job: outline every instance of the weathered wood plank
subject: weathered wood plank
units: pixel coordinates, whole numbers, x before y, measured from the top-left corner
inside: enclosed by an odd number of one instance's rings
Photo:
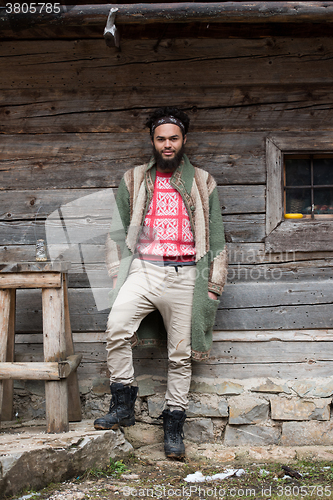
[[[226,215],[224,218],[225,231],[228,237],[227,241],[239,242],[240,241],[258,242],[262,241],[265,235],[265,216],[260,214],[256,215],[249,214],[239,215]],[[0,229],[2,237],[2,244],[7,245],[13,244],[30,245],[35,244],[38,238],[46,239],[45,228],[44,222],[40,220],[34,221],[0,221]],[[90,218],[73,221],[72,228],[81,234],[87,234],[90,240],[94,237],[96,244],[103,244],[105,240],[105,236],[108,232],[110,224],[110,219],[108,220],[90,217]],[[48,221],[51,235],[53,229],[56,235],[59,232],[65,236],[60,218],[57,220]],[[61,242],[66,244],[66,241]]]
[[[306,130],[332,130],[332,88],[326,84],[297,84],[261,86],[260,84],[251,85],[249,81],[228,87],[224,85],[222,93],[219,85],[212,80],[203,92],[203,84],[185,89],[176,87],[173,92],[173,103],[181,107],[185,105],[191,119],[190,132],[206,130],[252,131],[289,130],[299,131],[300,127]],[[144,94],[150,108],[142,107],[142,93],[134,86],[120,88],[117,84],[117,94],[112,93],[114,105],[110,104],[110,89],[81,88],[75,92],[65,89],[31,89],[30,91],[18,89],[14,92],[6,89],[0,99],[0,115],[2,119],[0,131],[6,134],[21,132],[24,119],[24,133],[84,132],[134,132],[143,131],[149,109],[169,102],[170,86],[160,86],[158,97],[152,88],[144,88]],[[147,151],[142,142],[139,146],[140,152]],[[134,152],[127,152],[132,158]],[[138,78],[142,75],[139,69]]]
[[[259,342],[277,341],[286,342],[302,342],[333,341],[333,330],[331,329],[321,330],[277,330],[255,331],[214,331],[213,342]]]
[[[242,285],[251,283],[254,284],[266,284],[274,288],[278,282],[287,288],[288,283],[293,284],[307,282],[311,282],[314,289],[320,289],[322,281],[329,280],[332,284],[333,268],[333,262],[331,258],[327,261],[293,261],[285,263],[267,264],[258,264],[250,266],[246,265],[229,265],[228,272],[228,286],[231,284]]]
[[[164,24],[175,23],[188,23],[197,22],[216,23],[220,22],[235,23],[286,23],[331,22],[333,17],[333,8],[325,2],[310,2],[298,4],[296,8],[288,2],[270,2],[258,1],[253,5],[239,0],[237,7],[231,2],[214,3],[210,2],[183,3],[179,5],[175,3],[153,3],[139,4],[135,3],[123,4],[116,4],[117,9],[116,20],[117,25],[144,25],[154,23]],[[88,26],[102,29],[105,23],[105,18],[109,11],[109,5],[90,5],[73,6],[68,10],[60,5],[60,11],[56,13],[52,12],[45,15],[40,15],[30,12],[24,15],[18,15],[18,20],[22,29],[27,29],[32,24],[42,29],[50,24],[59,28]],[[1,26],[7,29],[11,28],[15,32],[10,23],[10,17],[4,12],[0,16]]]
[[[133,75],[143,62],[147,71],[140,71],[135,83],[135,87],[159,87],[166,84],[170,74],[177,75],[173,87],[185,88],[206,86],[207,82],[213,82],[217,85],[235,85],[253,83],[262,84],[293,83],[331,83],[331,75],[330,68],[327,64],[327,53],[332,52],[332,39],[326,38],[314,44],[312,39],[285,39],[271,40],[224,40],[180,40],[173,46],[171,54],[169,44],[160,44],[157,52],[152,49],[156,46],[156,40],[146,41],[139,44],[135,41],[125,42],[121,53],[112,53],[103,40],[80,41],[79,43],[62,41],[29,42],[29,49],[26,42],[17,42],[14,49],[11,42],[6,42],[0,64],[0,70],[2,75],[1,88],[9,89],[15,80],[16,87],[33,88],[36,84],[37,73],[39,87],[77,88],[86,87],[93,74],[99,86],[111,88],[124,82],[133,82]],[[17,75],[17,59],[23,52],[26,56],[20,62],[21,71]],[[45,71],[45,61],[49,66],[51,71]],[[38,71],[42,64],[44,71]],[[63,81],[66,73],[66,85]]]
[[[304,363],[261,363],[259,361],[255,363],[233,364],[200,365],[196,364],[193,368],[193,375],[205,377],[208,376],[240,379],[258,377],[272,377],[284,379],[316,378],[327,377],[327,373],[331,373],[332,367],[332,361],[320,361],[313,363],[304,362]],[[141,372],[144,373],[144,366],[141,366]],[[153,368],[153,361],[148,364]]]
[[[35,136],[31,134],[9,135],[0,135],[1,190],[17,188],[22,190],[49,189],[69,189],[117,187],[125,171],[134,166],[149,160],[151,154],[150,135],[146,132],[131,134],[110,134],[106,133],[90,134],[48,134]],[[259,184],[265,182],[264,145],[264,137],[262,133],[235,134],[198,132],[192,133],[187,150],[191,160],[195,165],[203,167],[212,173],[219,184]],[[36,193],[31,198],[27,197],[26,202],[33,210],[36,202]],[[7,213],[11,213],[11,208]]]
[[[324,378],[332,371],[332,361],[318,361],[314,363],[272,363],[264,364],[259,362],[255,363],[231,364],[225,364],[221,363],[214,365],[209,365],[202,362],[198,363],[193,362],[193,376],[233,379],[243,380],[247,378],[259,377],[268,378],[272,377],[289,380],[293,379]],[[136,376],[148,374],[158,376],[166,377],[167,371],[167,359],[134,359],[134,366]],[[88,363],[79,368],[79,378],[80,382],[84,387],[88,386],[92,387],[93,381],[103,378],[108,378],[108,373],[105,361],[104,363]]]
[[[117,190],[111,188],[107,190],[87,189],[36,190],[32,191],[12,190],[1,193],[0,208],[0,220],[9,221],[20,219],[31,220],[43,219],[48,216],[54,211],[60,208],[66,224],[66,219],[75,218],[80,219],[85,217],[111,218],[114,210],[114,200]],[[265,213],[265,187],[261,185],[239,185],[237,186],[219,186],[218,190],[223,212],[227,214],[240,213]],[[109,203],[105,205],[105,196],[107,192]]]
[[[16,300],[16,290],[12,288],[9,292],[10,298],[10,308],[8,330],[7,350],[6,361],[9,362],[14,362],[15,340],[15,322]],[[5,380],[2,382],[3,386],[3,401],[1,413],[0,420],[12,420],[13,416],[13,380]]]
[[[319,330],[276,330],[222,331],[214,330],[213,342],[267,342],[272,340],[284,342],[304,342],[333,341],[333,329],[321,329]],[[96,344],[103,344],[105,348],[106,338],[106,333],[104,332],[73,332],[73,339],[77,348],[81,352],[84,348],[81,344],[85,343],[92,344],[97,348]],[[42,334],[17,334],[15,338],[16,352],[23,353],[29,351],[33,343],[35,348],[39,348],[41,353]]]
[[[288,36],[304,38],[319,38],[331,36],[330,23],[313,23],[309,22],[281,23],[219,23],[215,22],[175,23],[170,23],[163,25],[163,33],[165,39],[227,39],[231,38],[256,39],[267,37],[274,37]],[[62,29],[49,23],[41,28],[29,25],[29,28],[14,32],[10,26],[0,32],[0,36],[7,40],[38,40],[53,39],[78,40],[78,26],[67,26]],[[120,35],[121,45],[127,40],[136,40],[159,39],[161,34],[161,23],[150,23],[145,25],[123,25],[117,26]],[[80,39],[100,39],[101,32],[104,28],[106,15],[102,27],[90,26],[80,26]],[[90,4],[100,3],[100,0],[90,1]]]
[[[260,242],[263,240],[265,233],[265,215],[255,215],[246,214],[242,215],[228,215],[224,216],[224,225],[226,237],[226,241],[231,242]]]
[[[42,289],[42,296],[43,322],[43,342],[44,358],[45,362],[61,361],[66,359],[65,323],[64,312],[64,308],[63,289]],[[68,390],[66,378],[57,382],[53,381],[49,381],[45,382],[46,407],[47,433],[53,433],[67,432],[69,427],[68,414]]]
[[[266,234],[269,235],[281,221],[283,213],[282,196],[282,180],[283,182],[281,165],[282,151],[276,146],[272,140],[268,138],[266,141],[266,157],[267,179],[266,217]]]
[[[41,362],[8,362],[4,363],[0,363],[0,380],[6,379],[19,380],[60,380],[59,372],[58,367],[58,363],[54,362],[47,363]]]
[[[108,218],[112,213],[114,206],[114,197],[116,193],[116,189],[110,188],[106,190],[102,189],[67,189],[45,190],[11,190],[1,192],[0,211],[0,220],[9,221],[17,219],[34,220],[43,219],[59,208],[63,207],[65,211],[62,215],[65,219],[76,218],[91,217]],[[105,206],[105,196],[106,192],[108,195],[109,206]]]
[[[267,342],[254,343],[250,342],[231,342],[227,341],[219,342],[214,342],[209,359],[203,363],[207,365],[226,364],[255,364],[259,362],[258,353],[260,357],[260,363],[264,364],[277,363],[314,363],[320,361],[331,361],[333,364],[333,342],[324,342],[320,341],[316,342],[283,342],[276,340],[272,340]],[[85,363],[90,363],[103,362],[106,358],[106,350],[104,344],[94,344],[95,349],[92,353],[92,344],[79,344],[78,346],[84,355]],[[133,357],[138,360],[162,360],[167,358],[167,349],[137,348],[133,350]]]
[[[81,421],[82,416],[79,387],[77,373],[76,369],[81,361],[82,357],[81,355],[75,355],[75,352],[72,334],[68,297],[68,276],[63,274],[63,282],[64,314],[65,341],[66,345],[66,354],[67,358],[65,364],[70,364],[71,371],[67,380],[68,402],[68,417],[69,421]]]
[[[22,273],[6,273],[0,272],[0,287],[5,288],[13,288],[17,289],[22,288],[59,288],[61,285],[61,275],[58,273],[51,273],[53,272],[45,273]]]
[[[264,342],[259,345],[257,343],[239,342],[234,343],[226,342],[218,342],[214,343],[209,360],[208,359],[207,364],[215,364],[221,361],[226,364],[239,363],[258,363],[259,359],[261,363],[265,364],[281,362],[282,363],[313,363],[317,361],[331,361],[333,365],[333,342],[305,342],[301,344],[298,342],[281,343],[280,341],[271,341],[269,342]]]
[[[280,251],[292,251],[292,250],[301,252],[318,251],[333,251],[333,221],[319,221],[321,220],[313,221],[301,221],[299,223],[288,221],[283,221],[274,231],[269,234],[265,240],[265,248],[269,251],[279,252]]]
[[[240,309],[232,309],[218,310],[215,325],[215,329],[222,330],[232,330],[289,329],[310,329],[331,328],[333,321],[333,303],[329,304],[303,305],[293,306],[289,305],[270,307],[256,307]]]
[[[285,282],[273,281],[270,283],[261,282],[259,283],[251,282],[239,284],[227,284],[221,298],[220,309],[236,309],[256,307],[264,308],[273,306],[315,304],[333,304],[333,298],[332,290],[333,284],[333,277],[329,280],[314,282],[303,281]]]
[[[269,252],[265,252],[265,247],[264,243],[227,243],[229,258],[229,265],[245,264],[282,263],[294,263],[294,272],[301,270],[303,266],[312,267],[314,272],[317,267],[321,269],[325,267],[329,267],[333,265],[333,252],[281,252],[277,253]],[[33,261],[35,258],[35,245],[10,245],[6,246],[0,245],[0,262],[4,263],[9,262],[14,262]],[[78,276],[71,276],[82,272],[82,265],[72,260],[69,272],[69,281],[70,287],[81,287],[76,280],[83,279],[86,284],[86,278]],[[99,268],[97,263],[101,263],[105,262],[105,249],[104,245],[94,245],[96,267],[97,271]],[[81,286],[88,286],[84,284]]]
[[[332,300],[330,292],[331,286],[330,281],[322,280],[307,283],[306,281],[298,283],[296,279],[291,282],[277,283],[273,281],[269,284],[255,285],[251,282],[227,285],[221,300],[221,305],[218,311],[215,329],[221,330],[290,329],[303,329],[328,328],[332,327],[333,309]],[[74,332],[104,331],[109,309],[97,310],[92,291],[87,289],[73,289],[69,291],[69,300],[71,320]],[[38,291],[20,290],[18,295],[17,332],[38,332],[42,330],[41,317],[40,295]],[[105,295],[107,301],[107,290],[100,289],[100,293]]]
[[[263,363],[257,359],[253,362],[238,363],[238,362],[229,363],[222,360],[213,364],[213,360],[210,364],[203,362],[197,363],[193,362],[193,376],[207,377],[232,378],[242,380],[246,378],[261,377],[274,377],[288,380],[293,379],[320,377],[325,378],[332,370],[332,360],[325,361],[315,360],[310,356],[308,361],[298,362],[294,362],[290,359],[286,362],[279,362],[275,361]],[[167,371],[167,362],[166,351],[162,353],[151,352],[149,357],[145,353],[146,349],[136,349],[133,351],[134,357],[135,376],[146,374],[155,375],[166,377]],[[78,367],[78,372],[80,385],[93,387],[94,381],[110,377],[106,365],[106,354],[104,349],[101,349],[99,353],[96,353],[95,358],[91,356],[90,360],[83,363]],[[245,345],[256,349],[258,354],[258,343],[248,343]],[[302,350],[303,341],[299,348],[300,353]],[[281,350],[285,350],[285,346],[281,346]],[[261,342],[261,347],[266,342]],[[269,345],[267,347],[269,351]]]
[[[12,355],[12,348],[13,346],[12,339],[8,338],[14,333],[11,328],[12,324],[11,317],[11,303],[13,295],[11,290],[7,289],[1,289],[0,292],[0,363],[3,363],[7,361],[7,355]],[[4,382],[0,381],[0,417],[4,409],[4,414],[8,414],[10,410],[6,404],[4,399],[5,391]],[[8,390],[8,385],[5,389]]]

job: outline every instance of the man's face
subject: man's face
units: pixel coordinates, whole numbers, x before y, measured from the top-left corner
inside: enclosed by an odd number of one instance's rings
[[[157,164],[157,170],[161,172],[173,172],[179,165],[183,155],[183,147],[186,142],[186,136],[183,137],[181,130],[176,124],[162,124],[155,129],[152,141],[154,150],[154,154]]]

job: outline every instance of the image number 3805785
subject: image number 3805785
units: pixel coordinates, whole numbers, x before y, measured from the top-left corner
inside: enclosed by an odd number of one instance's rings
[[[43,13],[50,14],[59,14],[61,11],[61,4],[59,3],[32,2],[28,3],[14,3],[8,2],[5,6],[5,10],[7,14],[35,14],[33,13],[39,14]]]

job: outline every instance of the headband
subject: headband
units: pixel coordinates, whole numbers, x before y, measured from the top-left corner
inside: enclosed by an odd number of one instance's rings
[[[153,136],[155,129],[159,126],[163,124],[171,123],[177,125],[182,131],[184,135],[185,131],[185,127],[183,123],[178,119],[172,116],[168,116],[160,118],[153,123],[151,127],[151,135]]]

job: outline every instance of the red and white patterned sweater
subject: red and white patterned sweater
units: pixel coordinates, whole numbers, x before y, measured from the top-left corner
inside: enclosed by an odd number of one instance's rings
[[[144,221],[142,231],[137,246],[137,250],[143,259],[156,260],[161,258],[179,261],[190,260],[194,260],[196,254],[194,240],[189,218],[185,205],[181,196],[178,191],[173,188],[170,182],[172,173],[161,173],[157,171],[154,188],[154,194]]]

